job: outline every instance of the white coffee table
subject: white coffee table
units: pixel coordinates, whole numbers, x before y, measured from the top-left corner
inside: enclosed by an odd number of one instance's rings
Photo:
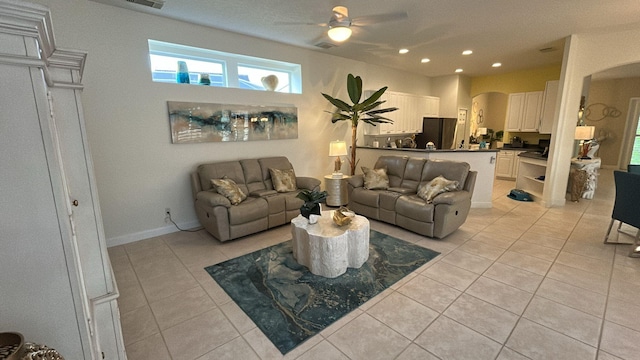
[[[309,224],[308,220],[300,215],[292,220],[293,256],[299,263],[307,267],[313,274],[330,278],[335,278],[345,273],[348,267],[359,268],[365,263],[369,255],[369,238],[370,228],[369,221],[363,216],[355,215],[350,224],[342,226],[336,225],[332,219],[332,211],[325,211],[315,224]]]

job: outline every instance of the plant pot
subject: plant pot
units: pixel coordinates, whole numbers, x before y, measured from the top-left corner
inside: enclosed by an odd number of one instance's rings
[[[300,208],[300,212],[302,216],[308,219],[309,219],[310,215],[313,214],[317,215],[321,215],[321,207],[319,203],[306,203]]]

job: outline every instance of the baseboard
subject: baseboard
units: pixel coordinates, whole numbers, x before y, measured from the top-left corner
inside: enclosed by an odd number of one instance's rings
[[[110,238],[106,239],[107,247],[110,247],[127,244],[133,242],[180,231],[172,224],[160,228],[152,229],[130,234],[123,235],[118,237]],[[179,223],[180,228],[185,229],[190,229],[200,227],[200,223],[196,220],[197,221],[193,221],[185,223]]]
[[[492,208],[492,202],[472,202],[471,204],[471,208]]]

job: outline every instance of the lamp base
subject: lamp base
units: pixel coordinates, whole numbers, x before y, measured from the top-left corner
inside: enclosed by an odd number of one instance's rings
[[[337,156],[334,165],[334,174],[339,173],[340,173],[342,165],[342,161],[340,156]]]

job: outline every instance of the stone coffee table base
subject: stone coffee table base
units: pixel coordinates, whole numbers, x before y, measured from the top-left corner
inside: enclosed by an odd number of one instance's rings
[[[330,278],[335,278],[345,273],[348,267],[359,268],[365,263],[369,255],[369,237],[370,229],[369,222],[365,217],[356,215],[348,225],[338,226],[332,221],[332,211],[324,212],[315,224],[309,224],[308,220],[300,215],[292,220],[293,256],[299,263],[307,267],[312,274]]]

